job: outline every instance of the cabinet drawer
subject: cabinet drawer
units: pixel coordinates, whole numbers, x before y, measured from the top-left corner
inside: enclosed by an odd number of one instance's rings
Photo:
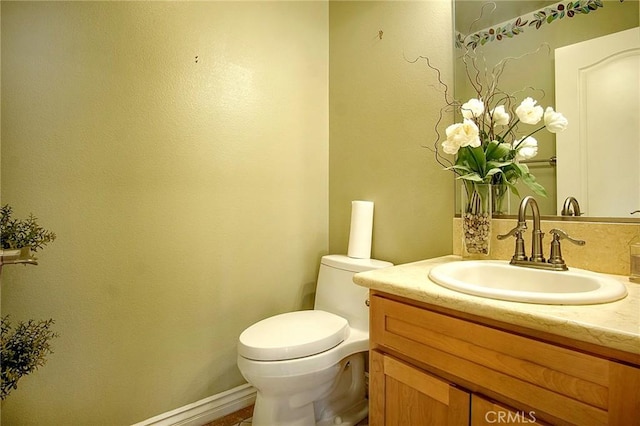
[[[372,343],[408,356],[435,369],[453,376],[462,383],[471,383],[487,390],[496,390],[505,397],[572,423],[596,425],[608,423],[609,379],[610,361],[471,322],[395,301],[375,295],[371,299],[371,339]]]

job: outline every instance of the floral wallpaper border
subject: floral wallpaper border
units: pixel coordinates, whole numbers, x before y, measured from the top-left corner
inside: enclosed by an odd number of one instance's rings
[[[525,31],[526,27],[535,27],[536,30],[541,28],[545,24],[549,24],[566,17],[570,18],[580,14],[587,14],[595,11],[604,6],[604,0],[577,0],[565,2],[561,1],[555,4],[504,23],[466,35],[456,31],[455,44],[456,48],[464,48],[472,50],[489,42],[499,41],[505,38],[511,38]],[[625,0],[618,0],[622,2]]]

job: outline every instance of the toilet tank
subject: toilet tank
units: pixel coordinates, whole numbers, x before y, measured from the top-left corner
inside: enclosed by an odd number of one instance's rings
[[[351,327],[368,331],[369,323],[369,313],[367,303],[369,289],[356,285],[352,280],[355,273],[392,266],[392,263],[373,259],[357,259],[342,255],[328,255],[322,257],[318,277],[314,309],[326,311],[333,313],[347,319]]]

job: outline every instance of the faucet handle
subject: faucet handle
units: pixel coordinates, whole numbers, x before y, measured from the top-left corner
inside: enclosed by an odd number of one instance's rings
[[[553,238],[553,241],[559,241],[563,239],[566,239],[574,244],[582,246],[586,244],[587,243],[583,240],[575,239],[569,236],[565,231],[558,229],[554,228],[549,231]]]
[[[522,236],[523,232],[526,230],[526,223],[522,222],[512,229],[505,234],[498,235],[496,239],[503,240],[511,236],[515,237],[515,249],[514,254],[512,258],[512,262],[517,261],[526,261],[527,259],[525,252],[524,245],[524,240]]]
[[[586,244],[586,242],[582,240],[575,239],[571,237],[565,232],[559,229],[554,228],[549,231],[552,236],[551,249],[549,258],[547,262],[553,265],[553,269],[558,270],[566,270],[568,269],[564,260],[562,256],[561,251],[560,240],[565,239],[577,245],[581,246]]]
[[[519,224],[505,234],[497,235],[497,240],[502,240],[506,239],[511,236],[518,238],[521,237],[522,233],[526,230],[526,222],[524,225],[520,224]]]

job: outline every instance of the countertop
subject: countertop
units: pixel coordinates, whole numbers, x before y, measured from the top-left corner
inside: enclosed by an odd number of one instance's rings
[[[571,306],[567,305],[544,305],[496,300],[474,296],[447,289],[431,281],[428,276],[430,268],[443,263],[462,260],[459,256],[450,255],[356,274],[353,279],[356,284],[375,290],[505,323],[540,331],[638,355],[640,351],[640,284],[629,283],[627,276],[608,275],[626,284],[628,296],[619,301],[602,304]]]

